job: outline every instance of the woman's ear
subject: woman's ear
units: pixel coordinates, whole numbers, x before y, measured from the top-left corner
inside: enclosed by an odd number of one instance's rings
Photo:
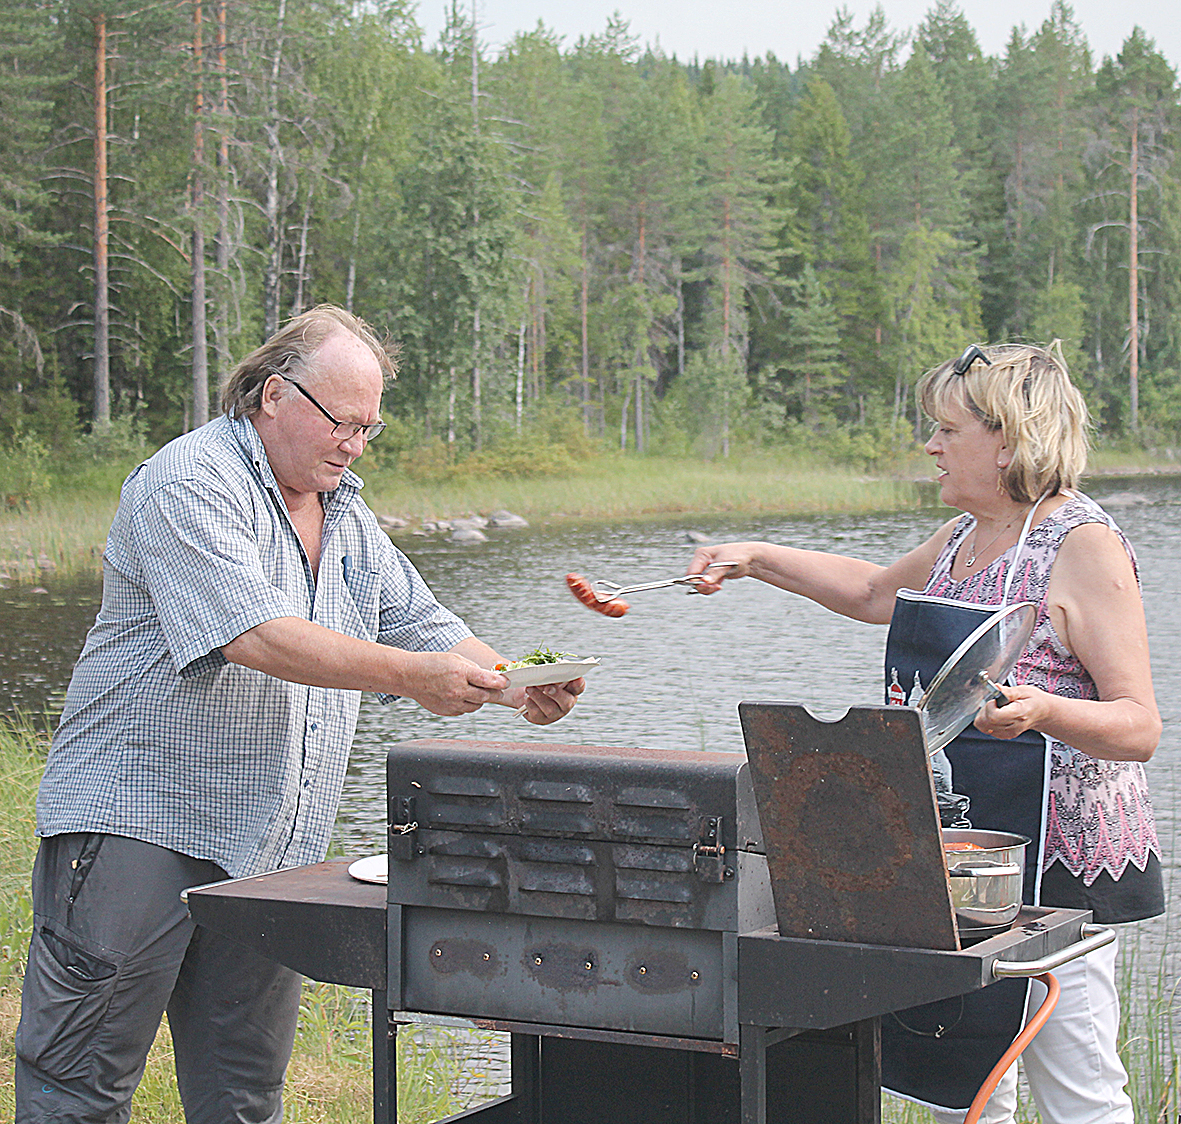
[[[1014,455],[1007,445],[1002,445],[997,453],[997,466],[998,470],[1005,470],[1011,463]]]

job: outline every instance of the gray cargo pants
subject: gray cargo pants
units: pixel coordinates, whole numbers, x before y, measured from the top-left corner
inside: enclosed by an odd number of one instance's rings
[[[131,1100],[165,1009],[174,1043],[178,1084],[188,1124],[274,1124],[282,1118],[282,1087],[297,1022],[301,979],[295,972],[193,924],[179,895],[184,888],[226,878],[221,867],[146,843],[114,835],[64,834],[42,840],[33,871],[34,925],[16,1040],[16,1123],[124,1124],[130,1116]]]

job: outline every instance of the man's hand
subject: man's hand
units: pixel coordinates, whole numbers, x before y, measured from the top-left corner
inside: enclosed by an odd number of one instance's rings
[[[529,722],[540,725],[556,722],[570,712],[586,685],[585,679],[581,677],[566,683],[516,689],[507,693],[504,701],[508,704],[522,710],[522,716]]]
[[[502,673],[486,669],[459,654],[451,651],[417,653],[409,660],[400,693],[415,700],[426,709],[438,715],[451,716],[474,712],[487,703],[505,703],[505,693],[510,683]]]

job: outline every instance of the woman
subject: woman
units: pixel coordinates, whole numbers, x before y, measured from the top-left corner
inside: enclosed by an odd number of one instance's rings
[[[1059,345],[973,347],[929,372],[917,388],[922,406],[936,424],[925,450],[934,458],[943,502],[965,512],[890,566],[762,542],[730,543],[698,549],[687,572],[703,575],[698,591],[715,594],[725,582],[749,575],[861,621],[891,624],[886,675],[910,688],[912,668],[925,681],[984,615],[1019,600],[1037,604],[1036,627],[1000,699],[986,703],[970,729],[948,747],[956,790],[971,797],[970,818],[976,827],[1021,832],[1038,841],[1025,891],[1030,904],[1093,909],[1096,922],[1113,925],[1163,913],[1159,850],[1143,769],[1157,745],[1162,726],[1152,687],[1146,628],[1132,549],[1108,514],[1076,489],[1085,464],[1087,415],[1083,399],[1069,379]],[[1114,943],[1056,971],[1063,993],[1054,1014],[1022,1057],[1043,1122],[1132,1122],[1133,1114],[1115,1044],[1119,1018]],[[900,1092],[938,1108],[962,1110],[1020,1024],[1023,990],[1017,1002],[1016,1026],[1006,1026],[995,1054],[963,1069],[966,1056],[986,1054],[979,1028],[998,1016],[989,1010],[974,1023],[962,1000],[946,1022],[966,1024],[959,1048],[954,1027],[939,1022],[926,1031],[903,1019],[883,1021],[884,1050],[891,1025],[904,1061],[893,1069],[915,1085]],[[985,1109],[984,1124],[1011,1121],[1016,1099],[1016,1070],[1013,1066]],[[943,1078],[954,1070],[971,1074],[966,1090]],[[948,1112],[939,1119],[962,1119],[962,1112]]]

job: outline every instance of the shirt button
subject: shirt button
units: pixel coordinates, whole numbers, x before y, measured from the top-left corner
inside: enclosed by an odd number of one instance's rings
[[[313,722],[310,727],[312,731],[316,731],[318,728],[318,723],[314,722]]]

